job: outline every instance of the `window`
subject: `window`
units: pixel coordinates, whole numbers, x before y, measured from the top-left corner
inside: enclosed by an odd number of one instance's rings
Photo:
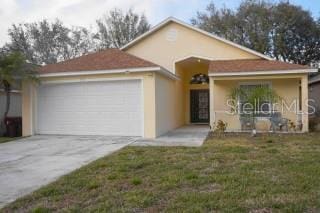
[[[190,84],[208,84],[209,82],[209,77],[205,74],[200,73],[198,74],[193,75],[190,81]]]
[[[261,96],[259,96],[259,92],[255,89],[263,87],[270,87],[270,83],[249,83],[245,84],[240,84],[240,89],[246,94],[239,98],[240,101],[239,106],[240,115],[243,116],[249,115],[253,113],[255,114],[255,117],[270,117],[272,109],[271,105],[272,105],[271,101],[269,100],[263,99],[261,101]],[[250,99],[252,100],[247,100],[248,97],[252,98]],[[249,93],[254,93],[252,94]]]

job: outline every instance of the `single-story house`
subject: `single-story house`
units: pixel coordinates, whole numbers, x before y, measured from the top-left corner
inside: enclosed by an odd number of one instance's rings
[[[237,131],[241,130],[239,115],[227,113],[230,107],[226,104],[230,90],[234,87],[264,85],[271,87],[287,102],[299,100],[299,112],[294,112],[290,110],[284,111],[282,116],[303,124],[302,131],[308,131],[308,107],[303,102],[308,99],[308,73],[317,71],[306,66],[281,62],[272,59],[265,55],[204,31],[174,18],[168,18],[144,34],[138,37],[120,49],[109,49],[86,55],[70,60],[41,67],[39,71],[40,84],[24,82],[22,88],[23,135],[44,134],[95,135],[110,135],[139,136],[147,138],[154,138],[176,128],[190,124],[207,124],[213,127],[219,119],[229,124],[226,131]],[[262,129],[268,129],[267,119],[260,117],[258,126]]]

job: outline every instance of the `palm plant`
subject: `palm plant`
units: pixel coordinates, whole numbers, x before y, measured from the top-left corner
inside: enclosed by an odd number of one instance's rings
[[[254,136],[256,132],[256,117],[261,115],[261,113],[268,114],[274,110],[269,107],[279,101],[280,98],[275,91],[271,88],[267,86],[263,85],[251,87],[245,88],[247,87],[241,87],[233,88],[230,92],[229,97],[232,101],[232,107],[233,111],[240,112],[240,116],[248,118],[252,120],[253,126],[252,132]],[[268,111],[266,112],[262,110],[264,104],[268,105]]]
[[[24,56],[19,52],[11,52],[13,53],[4,54],[0,55],[0,88],[3,88],[6,96],[5,111],[3,117],[2,123],[4,126],[4,122],[8,115],[10,107],[10,98],[12,87],[20,84],[22,80],[28,80],[36,81],[37,79],[36,75],[35,66],[27,62]]]

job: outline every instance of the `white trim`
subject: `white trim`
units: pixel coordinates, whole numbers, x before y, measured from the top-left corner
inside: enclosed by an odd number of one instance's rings
[[[180,62],[184,60],[186,60],[190,58],[193,58],[205,60],[210,62],[210,61],[214,60],[214,59],[210,57],[197,55],[193,54],[189,55],[188,55],[178,59],[175,59],[172,66],[172,70],[173,70],[175,74],[176,72],[176,63]]]
[[[164,75],[167,77],[177,80],[181,79],[180,78],[174,74],[160,67],[146,67],[142,68],[133,68],[123,69],[103,70],[83,71],[62,72],[48,73],[46,73],[37,75],[41,78],[48,77],[59,77],[76,76],[87,75],[106,74],[118,74],[123,73],[127,74],[141,72],[159,72],[159,73]]]
[[[21,90],[11,90],[10,93],[21,93]],[[4,89],[0,89],[0,92],[5,92]]]
[[[241,72],[229,72],[213,73],[209,73],[209,76],[215,77],[220,76],[242,76],[259,75],[267,75],[284,74],[292,74],[307,73],[311,73],[319,71],[316,69],[298,69],[296,70],[282,70],[264,71],[259,71],[247,72],[249,71]]]
[[[192,58],[200,59],[210,61],[214,60],[214,59],[210,57],[198,55],[192,54],[190,55],[188,55],[184,57],[174,60],[174,63],[178,63],[179,62],[187,59]]]
[[[142,68],[136,68],[120,69],[102,70],[84,71],[79,71],[65,72],[61,72],[49,73],[39,74],[39,77],[54,77],[67,76],[84,75],[103,74],[111,74],[124,73],[137,72],[154,71],[158,71],[162,68],[160,67],[146,67]]]
[[[193,30],[220,41],[228,44],[255,55],[268,60],[275,60],[263,54],[248,48],[225,39],[213,34],[200,29],[184,22],[177,19],[173,17],[169,17],[152,28],[152,29],[145,33],[141,35],[132,41],[120,48],[120,50],[124,50],[131,46],[137,42],[151,34],[167,24],[171,22],[172,22],[176,23]]]
[[[34,95],[32,87],[32,85],[29,85],[28,91],[30,96],[29,104],[30,122],[29,120],[30,124],[30,134],[33,135],[35,134],[34,121],[35,117],[34,116]]]
[[[308,83],[309,84],[311,84],[319,82],[320,80],[319,76],[314,76],[316,77],[311,78]]]
[[[156,71],[159,72],[161,74],[165,75],[165,76],[175,80],[180,80],[180,77],[179,77],[173,73],[169,71],[162,69],[158,70],[160,71]]]
[[[320,81],[320,79],[313,79],[315,80],[311,80],[307,83],[309,84],[313,84],[316,83]]]
[[[143,78],[141,77],[120,77],[118,78],[101,78],[87,79],[89,78],[81,79],[74,79],[66,80],[68,79],[58,80],[52,80],[54,81],[49,80],[41,81],[41,83],[42,85],[53,84],[73,83],[86,82],[95,82],[112,81],[117,81],[134,80],[143,80]]]
[[[141,104],[140,102],[142,110],[141,115],[142,116],[141,121],[142,129],[141,131],[143,132],[141,133],[143,138],[145,138],[145,106],[144,108],[145,101],[144,96],[145,98],[144,91],[144,82],[143,78],[140,79],[141,93]]]
[[[38,89],[39,85],[38,84],[34,86],[34,90],[33,105],[33,122],[34,124],[33,135],[37,134],[38,130]]]
[[[163,26],[170,22],[172,18],[173,17],[170,17],[166,19],[156,25],[150,29],[150,30],[139,36],[127,44],[121,47],[120,50],[123,50],[131,46],[135,43],[144,38],[145,37],[146,37],[150,34],[151,34],[159,29]]]

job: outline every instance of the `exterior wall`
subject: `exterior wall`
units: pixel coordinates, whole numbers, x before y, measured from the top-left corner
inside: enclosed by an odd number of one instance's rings
[[[148,138],[152,138],[156,137],[156,129],[155,98],[155,74],[151,72],[145,72],[143,73],[117,74],[104,74],[83,76],[71,77],[50,77],[41,79],[42,82],[60,82],[64,81],[66,82],[91,80],[96,79],[104,80],[105,79],[131,79],[141,78],[143,81],[144,110],[144,137]],[[35,123],[34,118],[36,115],[36,86],[29,82],[23,82],[22,87],[22,107],[23,129],[23,136],[28,136],[34,134],[34,128]]]
[[[16,116],[20,117],[22,115],[21,98],[21,94],[16,92],[12,92],[10,96],[11,101],[8,116],[12,116],[16,117]],[[3,120],[3,116],[5,111],[5,107],[6,99],[5,93],[0,91],[0,119]],[[0,127],[0,135],[4,134],[5,128],[3,125],[2,127],[2,122],[1,121]]]
[[[143,39],[139,42],[124,51],[150,61],[162,66],[175,74],[175,62],[191,55],[207,58],[214,60],[229,59],[257,59],[259,57],[245,51],[222,42],[198,32],[176,23],[169,23],[169,24],[161,28],[157,31]],[[172,32],[176,32],[176,39],[168,39],[170,32],[172,35]]]
[[[313,104],[312,102],[312,106],[315,107],[316,111],[316,114],[312,116],[316,116],[319,117],[320,115],[320,82],[316,82],[312,84],[309,84],[309,98],[315,101],[314,102]]]
[[[302,79],[307,77],[307,75],[287,75],[285,76],[264,76],[242,77],[210,77],[210,88],[213,92],[210,97],[211,97],[211,103],[212,105],[210,109],[211,113],[211,119],[210,123],[213,127],[215,121],[221,120],[228,123],[227,130],[230,131],[239,131],[241,127],[238,115],[232,115],[224,112],[230,112],[231,107],[227,105],[227,100],[230,92],[233,87],[238,87],[240,83],[249,82],[266,82],[271,83],[271,86],[276,92],[289,106],[292,101],[296,101],[297,104],[299,104],[299,86]],[[264,118],[259,118],[257,124],[257,130],[269,130],[270,124],[269,120]],[[286,110],[282,114],[283,118],[287,118],[297,123],[299,116],[297,113]],[[303,125],[304,131],[308,131],[308,124],[307,116],[303,116]],[[303,88],[303,94],[307,88]],[[306,111],[305,110],[302,106],[302,111]]]
[[[156,103],[156,136],[159,136],[163,134],[184,124],[183,115],[183,110],[182,91],[181,82],[175,80],[169,79],[161,75],[156,74],[155,83],[156,93],[155,91]]]

